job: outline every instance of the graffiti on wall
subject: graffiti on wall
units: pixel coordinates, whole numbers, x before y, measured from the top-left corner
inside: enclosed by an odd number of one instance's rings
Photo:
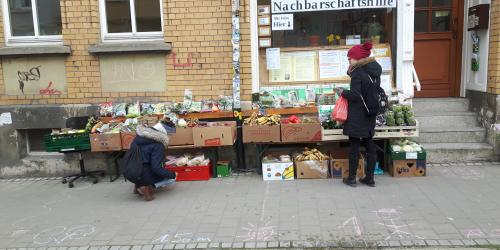
[[[102,86],[103,92],[160,92],[166,90],[166,86],[165,55],[108,55],[106,56],[101,56],[100,59]]]
[[[60,95],[64,93],[66,88],[66,82],[64,62],[64,58],[51,57],[47,58],[23,58],[7,59],[3,61],[3,65],[4,81],[6,86],[5,95],[26,95],[30,94],[53,95]]]

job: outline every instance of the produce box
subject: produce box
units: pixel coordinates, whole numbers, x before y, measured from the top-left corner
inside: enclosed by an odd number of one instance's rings
[[[136,133],[130,132],[120,132],[121,140],[122,149],[126,149],[124,150],[130,149],[130,146],[134,139],[135,139],[136,135]]]
[[[281,142],[281,129],[280,125],[249,125],[243,124],[243,143],[260,142]]]
[[[236,122],[232,121],[228,121],[226,122],[213,122],[207,123],[206,127],[199,126],[193,128],[194,146],[200,147],[221,146],[232,146],[236,139]]]
[[[186,128],[176,128],[176,132],[172,134],[169,134],[170,141],[169,145],[175,146],[186,145],[192,145],[194,144],[193,133],[193,128],[189,127],[184,127]]]
[[[49,134],[44,136],[44,142],[47,152],[62,152],[77,151],[88,150],[91,148],[89,134],[87,133],[75,133],[73,134],[67,134],[51,135]]]
[[[263,180],[265,181],[284,180],[294,180],[294,169],[293,162],[289,161],[291,162],[263,162],[262,165]]]
[[[281,128],[281,142],[305,142],[320,141],[322,140],[321,129],[321,125],[318,120],[317,123],[283,123],[282,121]]]
[[[329,167],[328,160],[321,161],[309,160],[307,161],[297,161],[295,162],[295,166],[297,170],[297,178],[300,179],[324,179],[328,178],[328,171]]]
[[[322,141],[329,141],[348,140],[348,136],[343,135],[343,129],[323,129],[322,127],[321,133],[322,131],[321,138],[322,136]]]
[[[90,134],[91,151],[94,152],[115,151],[119,151],[122,149],[122,145],[120,133],[111,133],[109,134]]]
[[[426,176],[426,164],[425,160],[394,160],[389,162],[389,167],[388,169],[391,176],[396,177],[417,177]]]
[[[331,157],[330,166],[330,173],[332,178],[347,178],[349,175],[349,152],[350,148],[338,148],[330,153]],[[365,160],[363,154],[360,155],[357,172],[357,178],[363,178],[365,175]]]
[[[425,149],[421,148],[423,149],[419,152],[401,152],[403,151],[397,152],[393,151],[392,146],[390,146],[389,149],[390,159],[395,160],[426,160],[426,153]]]
[[[229,161],[218,161],[216,166],[217,176],[217,177],[221,178],[222,177],[226,177],[230,176],[231,172],[230,163]]]
[[[199,181],[208,180],[210,179],[212,175],[211,170],[212,169],[210,164],[206,166],[186,166],[182,167],[172,166],[166,166],[165,168],[178,174],[177,179],[177,181]]]

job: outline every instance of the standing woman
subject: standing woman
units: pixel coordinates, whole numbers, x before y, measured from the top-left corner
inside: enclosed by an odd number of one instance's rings
[[[373,105],[378,105],[373,98],[366,98],[376,90],[375,85],[380,86],[380,77],[382,72],[382,68],[373,57],[370,57],[372,47],[371,43],[368,42],[361,45],[356,45],[349,50],[347,55],[350,65],[347,73],[351,77],[350,90],[345,90],[341,88],[337,90],[342,96],[348,100],[348,115],[344,127],[343,134],[349,136],[349,141],[351,146],[349,158],[349,177],[343,180],[344,184],[354,187],[356,186],[356,178],[360,152],[360,147],[363,143],[366,149],[367,166],[366,171],[366,175],[360,182],[369,186],[375,187],[374,175],[375,165],[377,160],[376,151],[376,146],[373,140],[376,122],[376,115],[369,115],[369,107],[373,107]]]

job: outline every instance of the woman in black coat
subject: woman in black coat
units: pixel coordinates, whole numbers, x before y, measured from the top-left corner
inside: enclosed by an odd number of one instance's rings
[[[367,98],[371,91],[375,91],[374,84],[380,85],[380,77],[382,72],[382,68],[373,57],[370,57],[372,47],[371,43],[366,43],[362,45],[357,45],[350,49],[348,53],[348,57],[350,64],[348,73],[351,78],[350,90],[339,89],[338,91],[348,100],[348,116],[344,126],[343,134],[349,136],[351,147],[349,159],[349,177],[342,181],[349,186],[356,186],[356,178],[360,152],[360,147],[363,143],[366,149],[367,166],[366,169],[366,176],[359,181],[362,183],[371,186],[375,186],[374,177],[375,164],[377,160],[376,153],[376,146],[373,139],[375,133],[376,115],[368,115],[368,107],[379,104],[369,103],[376,101],[371,98]]]

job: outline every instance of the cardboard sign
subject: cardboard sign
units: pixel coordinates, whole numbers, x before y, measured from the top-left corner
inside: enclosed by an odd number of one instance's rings
[[[281,14],[277,15],[272,15],[272,30],[293,30],[294,24],[293,26],[294,22],[293,14]]]

